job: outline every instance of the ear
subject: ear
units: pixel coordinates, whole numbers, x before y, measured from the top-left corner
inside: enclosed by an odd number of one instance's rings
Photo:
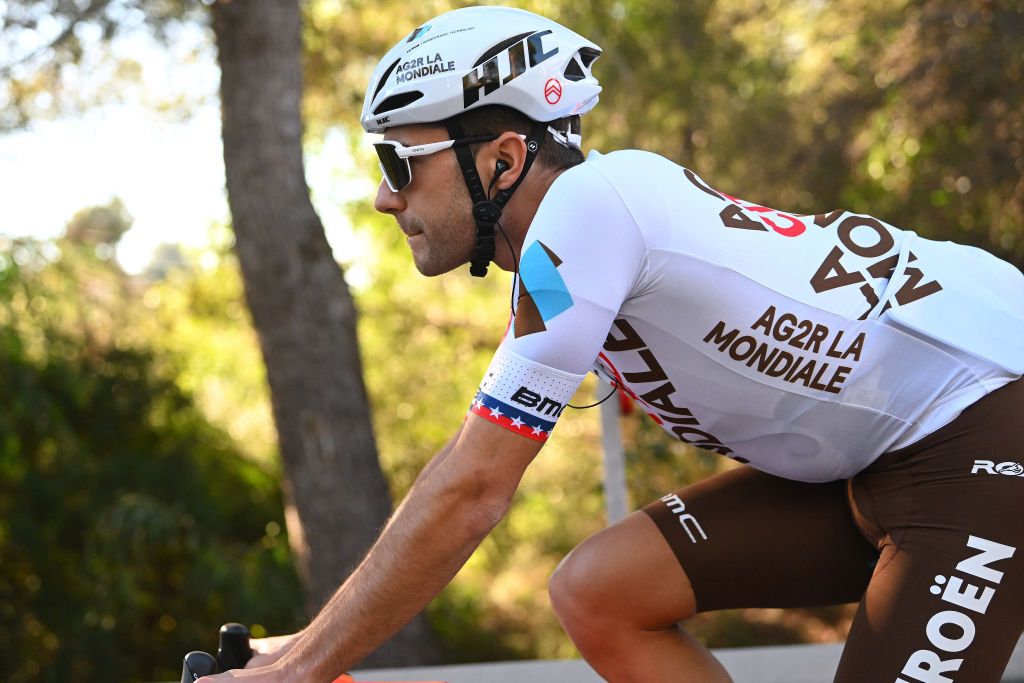
[[[526,142],[516,133],[509,131],[502,134],[495,140],[483,146],[477,155],[477,169],[485,188],[490,185],[495,175],[498,162],[503,162],[506,169],[502,172],[493,186],[492,192],[507,189],[514,185],[522,174],[527,154]]]

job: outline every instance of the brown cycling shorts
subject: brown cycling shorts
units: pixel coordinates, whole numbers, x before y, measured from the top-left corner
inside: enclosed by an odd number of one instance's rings
[[[874,681],[997,683],[1024,626],[1024,378],[994,391],[968,408],[952,422],[909,447],[885,454],[851,480],[822,484],[788,481],[742,466],[670,494],[644,508],[663,533],[693,586],[699,611],[741,607],[794,607],[860,602],[836,676],[835,681]]]

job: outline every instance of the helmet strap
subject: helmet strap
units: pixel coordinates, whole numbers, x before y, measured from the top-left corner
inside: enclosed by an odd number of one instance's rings
[[[477,277],[484,277],[495,254],[495,225],[501,217],[502,211],[514,192],[524,180],[544,141],[547,131],[547,123],[539,121],[526,141],[527,151],[522,171],[514,184],[508,188],[497,192],[492,199],[488,197],[477,171],[475,160],[468,144],[453,147],[455,152],[473,204],[472,212],[476,226],[476,242],[470,262],[470,274]],[[456,140],[465,137],[457,118],[446,120],[446,126],[451,138]]]

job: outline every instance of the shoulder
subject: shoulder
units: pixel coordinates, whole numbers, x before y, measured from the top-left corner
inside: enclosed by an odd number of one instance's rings
[[[648,218],[663,213],[665,204],[655,199],[658,190],[650,191],[650,178],[659,175],[658,167],[664,165],[679,168],[666,159],[652,153],[635,150],[624,150],[603,154],[592,151],[583,163],[566,170],[555,179],[542,200],[528,235],[528,241],[543,235],[552,238],[552,233],[563,234],[574,241],[584,241],[593,246],[595,242],[607,244],[642,237],[641,216]],[[597,237],[608,237],[606,241]]]
[[[636,150],[622,150],[604,154],[591,151],[584,162],[561,173],[551,185],[541,203],[540,213],[570,213],[587,222],[615,220],[624,212],[636,220],[642,215],[654,217],[667,208],[666,199],[678,190],[678,178],[682,178],[683,169],[667,159],[653,153]]]
[[[684,172],[683,168],[670,160],[657,154],[640,150],[618,150],[605,154],[592,150],[587,156],[585,162],[563,172],[552,187],[585,184],[608,184],[623,193],[641,191],[646,187],[650,187],[651,181],[656,181],[659,174],[667,180]]]
[[[620,150],[604,154],[594,151],[589,153],[585,162],[562,173],[550,189],[545,201],[573,206],[577,210],[591,213],[598,218],[620,206],[642,227],[663,222],[667,214],[688,200],[683,196],[694,187],[686,174],[693,175],[687,169],[660,155],[642,150]]]

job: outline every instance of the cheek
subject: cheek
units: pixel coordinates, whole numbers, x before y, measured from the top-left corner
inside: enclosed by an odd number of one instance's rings
[[[472,205],[467,188],[460,176],[458,184],[454,183],[448,188],[447,215],[449,222],[453,228],[460,227],[463,231],[470,229],[475,233],[475,224],[472,214]]]
[[[450,204],[461,207],[468,213],[472,211],[472,201],[470,197],[466,182],[460,169],[456,165],[452,173],[448,176],[446,186],[447,195],[450,199]]]
[[[432,160],[438,162],[432,166],[432,170],[439,183],[450,196],[468,196],[468,192],[463,174],[454,151],[448,150],[444,155]]]

